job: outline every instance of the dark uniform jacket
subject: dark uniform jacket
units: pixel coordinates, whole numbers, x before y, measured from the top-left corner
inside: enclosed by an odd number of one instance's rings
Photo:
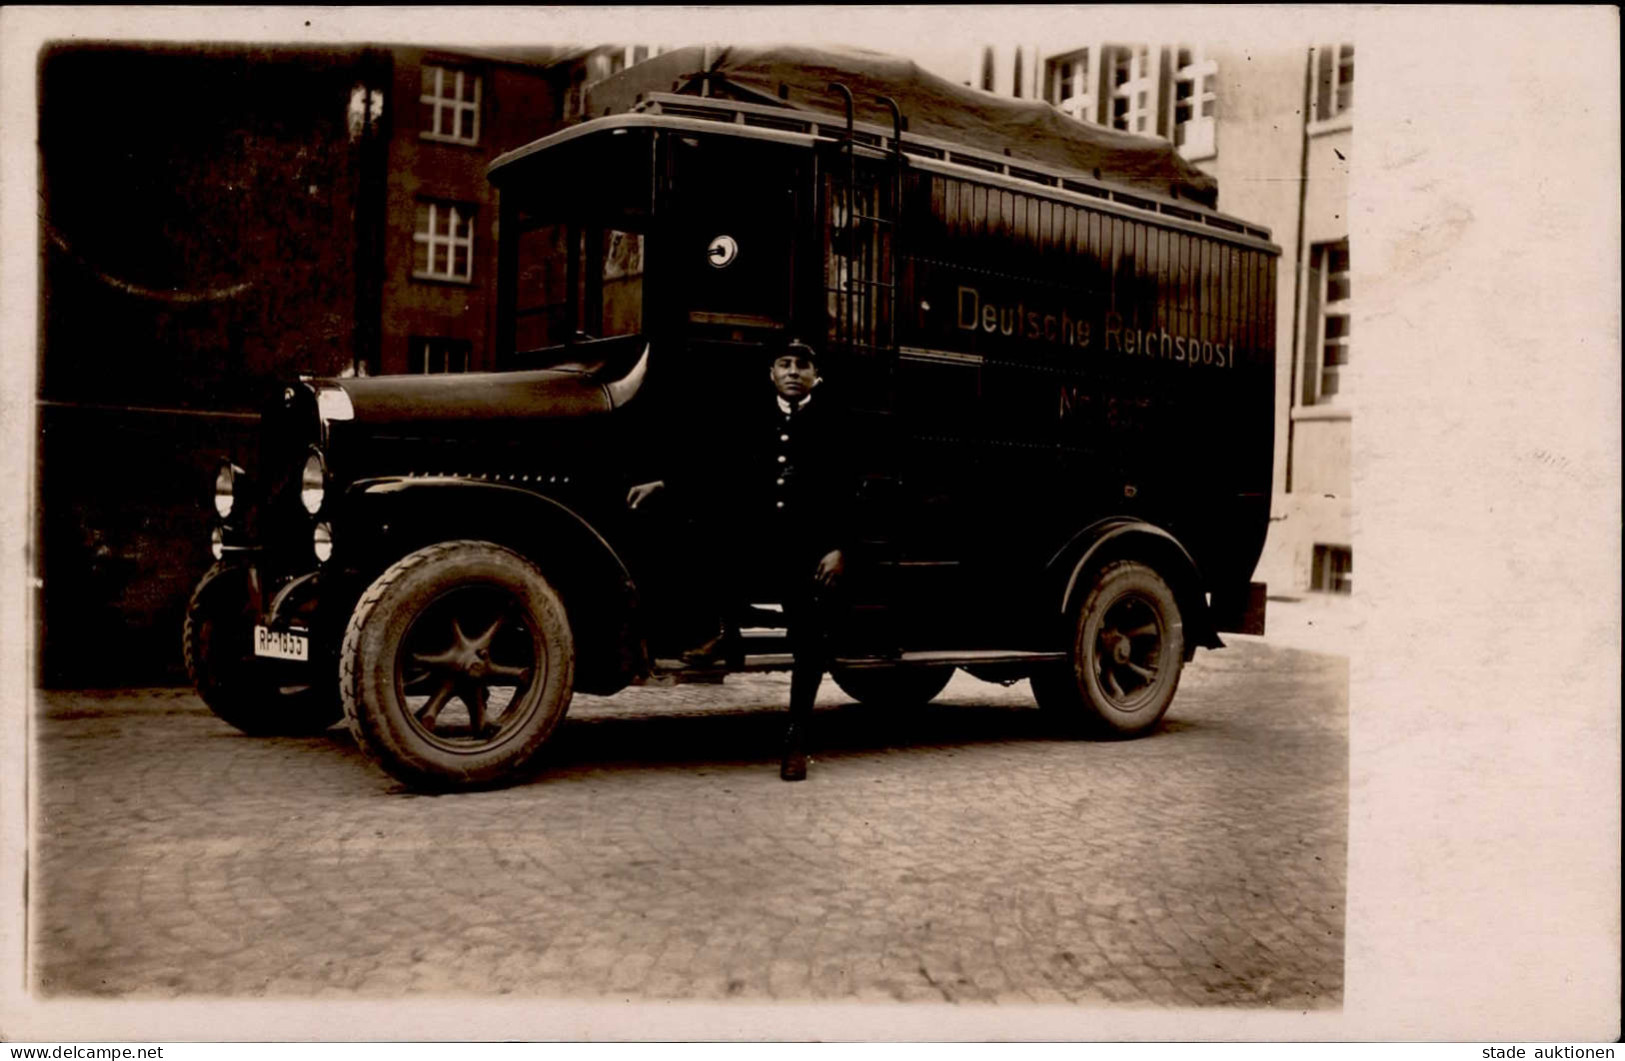
[[[759,404],[742,425],[736,467],[735,511],[743,527],[759,531],[760,539],[793,546],[798,554],[814,563],[830,550],[849,547],[851,508],[856,487],[848,429],[833,399],[815,395],[807,397],[787,416],[774,398]]]
[[[820,387],[788,416],[781,410],[774,391],[766,386],[761,397],[731,416],[718,416],[713,424],[689,424],[692,436],[671,440],[680,464],[667,478],[669,487],[697,521],[701,533],[712,538],[721,563],[756,574],[744,581],[760,586],[785,587],[802,578],[811,579],[820,559],[831,550],[850,548],[857,479],[851,428],[836,398]]]

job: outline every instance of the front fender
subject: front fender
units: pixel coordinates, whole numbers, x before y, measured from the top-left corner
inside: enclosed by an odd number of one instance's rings
[[[461,539],[489,540],[515,550],[535,564],[561,594],[577,643],[577,686],[582,692],[599,693],[619,689],[646,665],[637,621],[639,600],[635,580],[620,553],[582,514],[556,498],[519,486],[449,477],[392,477],[360,481],[349,487],[335,527],[335,562],[341,560],[370,579],[401,556],[436,542]]]

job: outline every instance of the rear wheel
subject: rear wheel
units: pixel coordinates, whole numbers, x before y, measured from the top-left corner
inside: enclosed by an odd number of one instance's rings
[[[490,542],[458,541],[429,546],[403,558],[382,574],[362,597],[350,619],[341,653],[341,687],[347,723],[363,751],[393,776],[414,787],[436,789],[477,787],[512,779],[535,754],[566,713],[573,689],[574,644],[562,603],[542,573],[520,555]]]
[[[258,736],[315,734],[330,728],[342,715],[330,659],[324,657],[298,663],[257,657],[252,650],[256,616],[252,607],[248,569],[242,565],[221,563],[211,568],[196,586],[187,606],[183,634],[183,654],[188,675],[203,701],[218,717],[247,734]]]
[[[1066,725],[1098,736],[1135,737],[1151,731],[1164,715],[1176,691],[1184,659],[1183,627],[1176,599],[1166,582],[1150,567],[1134,561],[1118,561],[1103,566],[1073,618],[1074,632],[1070,662],[1035,671],[1031,684],[1040,707],[1054,712]]]
[[[831,675],[837,686],[850,697],[866,705],[897,707],[914,707],[928,703],[941,693],[953,676],[953,666],[913,667],[898,666],[870,668],[832,668]]]

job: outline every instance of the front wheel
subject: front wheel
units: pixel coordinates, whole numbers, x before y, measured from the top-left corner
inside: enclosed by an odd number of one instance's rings
[[[393,776],[413,787],[444,790],[488,785],[512,779],[540,748],[567,711],[573,688],[574,642],[560,598],[535,565],[508,549],[490,542],[454,541],[423,548],[401,559],[382,574],[363,595],[348,623],[340,659],[342,699],[349,728],[363,751]]]
[[[1151,567],[1132,561],[1116,561],[1103,567],[1073,618],[1074,632],[1070,662],[1036,671],[1031,681],[1039,706],[1055,713],[1066,725],[1103,737],[1136,737],[1151,731],[1164,715],[1176,691],[1184,659],[1183,628],[1177,601],[1167,583]]]

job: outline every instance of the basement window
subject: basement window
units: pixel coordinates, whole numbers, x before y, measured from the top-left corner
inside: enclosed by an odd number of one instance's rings
[[[1313,567],[1311,574],[1311,589],[1318,591],[1346,594],[1352,594],[1352,549],[1344,546],[1329,545],[1317,543],[1314,547]]]

